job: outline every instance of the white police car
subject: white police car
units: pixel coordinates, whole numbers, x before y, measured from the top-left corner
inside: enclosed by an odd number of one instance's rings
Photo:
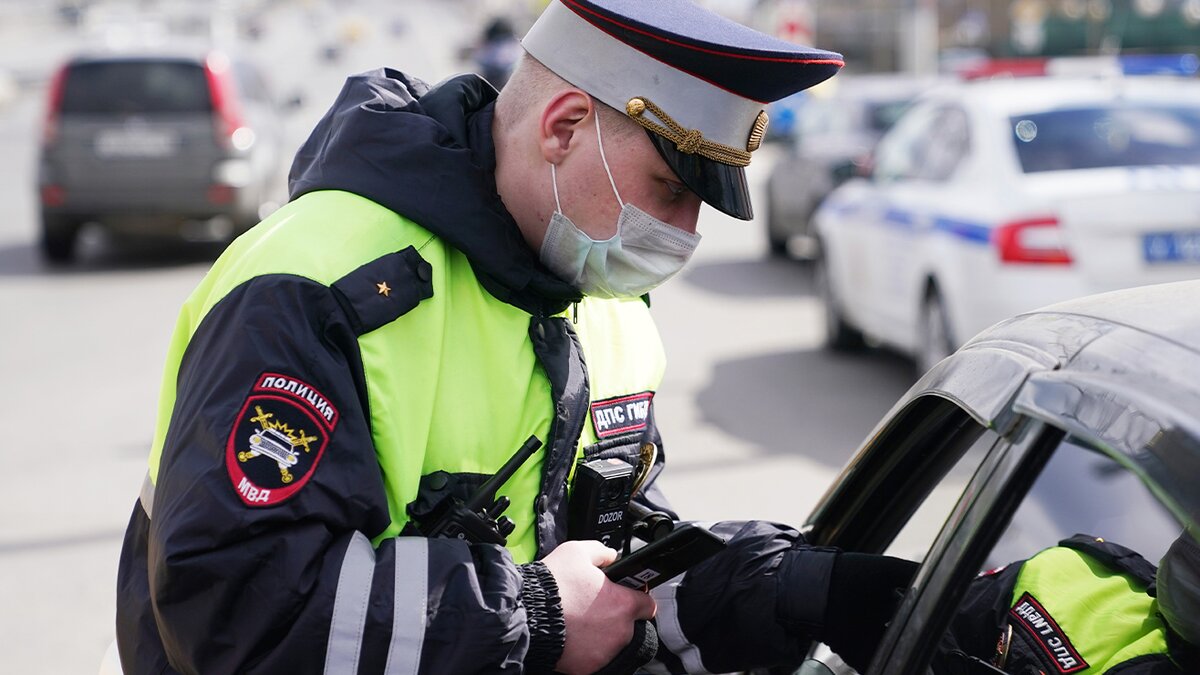
[[[855,346],[865,337],[912,355],[922,373],[963,342],[999,320],[1039,306],[1101,291],[1200,276],[1200,82],[1182,77],[1129,77],[1132,72],[1155,72],[1167,66],[1180,73],[1196,72],[1195,56],[1083,62],[1089,68],[1109,64],[1113,73],[964,80],[928,93],[883,138],[862,177],[847,182],[831,194],[814,217],[822,252],[814,273],[827,311],[829,344],[837,349]],[[1079,64],[1059,61],[1060,71]]]

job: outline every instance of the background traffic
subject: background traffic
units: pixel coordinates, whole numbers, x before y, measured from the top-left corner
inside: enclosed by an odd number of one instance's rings
[[[1093,27],[1079,44],[1065,43],[1077,2],[1044,3],[1041,44],[1031,38],[1029,2],[898,3],[713,0],[708,4],[760,29],[847,53],[848,69],[827,86],[773,108],[771,140],[750,166],[758,218],[743,224],[706,209],[699,224],[705,240],[690,268],[655,294],[654,309],[672,363],[657,402],[671,467],[663,483],[681,513],[699,519],[757,517],[800,523],[869,431],[925,366],[995,320],[1075,293],[1195,274],[1200,245],[1194,204],[1197,115],[1188,72],[1138,84],[1109,66],[1069,87],[959,76],[985,56],[1065,51],[1094,54],[1103,48],[1104,22],[1086,13],[1075,21]],[[515,42],[541,3],[463,0],[43,1],[0,0],[0,305],[8,330],[0,332],[0,426],[7,442],[0,484],[0,625],[5,665],[15,672],[92,672],[112,636],[115,568],[121,533],[144,473],[166,345],[179,306],[229,239],[286,199],[285,175],[290,157],[350,73],[388,65],[433,82],[463,69],[501,73]],[[1170,160],[1025,172],[1021,154],[1050,137],[1061,109],[1092,116],[1061,127],[1086,129],[1110,151],[1152,146],[1171,151]],[[911,167],[945,166],[938,180],[887,171],[885,147],[913,153],[917,145],[878,137],[907,129],[927,146]],[[1063,247],[1072,260],[1007,260],[1005,251],[1037,257]],[[1192,3],[1161,3],[1184,26]],[[1003,226],[1032,222],[1007,240],[991,234]],[[958,128],[938,117],[946,108],[963,111]],[[1080,184],[1103,191],[1105,202],[1083,193]],[[1055,90],[1053,102],[1037,94],[1037,85]],[[1011,100],[1013,108],[986,108],[995,99]],[[959,133],[958,157],[946,153]]]

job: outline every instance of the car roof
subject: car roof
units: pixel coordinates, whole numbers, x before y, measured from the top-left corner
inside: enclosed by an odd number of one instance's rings
[[[815,96],[829,100],[881,101],[902,100],[912,98],[944,81],[941,77],[915,76],[899,74],[867,74],[861,75],[841,74],[812,90]]]
[[[1105,77],[1093,76],[1048,76],[1044,77],[1006,77],[949,83],[931,92],[930,97],[957,99],[1002,115],[1032,113],[1097,104],[1123,98],[1200,105],[1200,80],[1166,76]]]
[[[1179,519],[1200,524],[1200,491],[1193,487],[1200,478],[1200,302],[1200,279],[1121,290],[1060,303],[1008,319],[979,334],[955,354],[927,373],[895,407],[894,411],[925,395],[935,395],[955,401],[986,427],[1001,428],[1014,413],[1046,421],[1107,454],[1140,476]]]
[[[239,60],[238,55],[223,49],[217,49],[202,43],[191,43],[185,41],[177,44],[148,47],[101,48],[79,51],[68,60],[69,64],[103,63],[122,61],[152,61],[171,60],[190,61],[201,63],[214,54],[221,54],[233,61]]]
[[[888,518],[873,514],[869,523],[857,522],[864,511],[895,502],[894,493],[906,491],[883,477],[895,473],[900,481],[922,480],[941,453],[963,451],[959,430],[986,428],[1017,443],[1035,433],[1036,458],[1046,459],[1062,433],[1075,445],[1093,449],[1133,473],[1182,524],[1200,525],[1200,416],[1200,303],[1200,280],[1125,290],[1069,301],[1013,317],[986,330],[926,373],[883,417],[867,437],[866,444],[819,503],[805,527],[816,541],[827,543],[841,536],[840,545],[871,547],[889,542]],[[1049,425],[1046,435],[1038,423]],[[965,424],[969,416],[977,425]]]
[[[1200,303],[1200,279],[1180,282],[1124,289],[1067,301],[1048,306],[1034,313],[1068,314],[1087,317],[1136,330],[1173,342],[1200,355]]]

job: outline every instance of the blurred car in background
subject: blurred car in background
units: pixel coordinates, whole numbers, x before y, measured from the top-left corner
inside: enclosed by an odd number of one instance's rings
[[[794,141],[800,111],[804,105],[811,97],[810,90],[802,90],[777,101],[768,104],[766,110],[769,121],[763,140],[765,143],[788,142]]]
[[[1200,276],[1200,81],[1178,77],[1133,77],[1110,73],[1102,76],[1030,77],[965,81],[930,92],[879,142],[868,177],[848,181],[830,195],[814,217],[821,250],[814,272],[827,317],[827,343],[834,348],[857,347],[865,337],[911,355],[923,373],[965,340],[995,322],[1034,307],[1102,291]]]
[[[791,133],[787,154],[773,166],[767,182],[767,210],[765,224],[770,254],[783,255],[789,253],[789,243],[795,240],[797,253],[810,257],[815,251],[811,235],[811,217],[825,196],[848,177],[835,172],[842,166],[867,154],[918,94],[932,86],[935,80],[894,75],[863,75],[837,78],[819,91],[828,93],[823,96],[812,95],[789,111],[795,117],[793,121],[783,120]],[[769,130],[776,125],[776,115],[772,112]]]
[[[18,94],[18,88],[16,78],[9,72],[0,67],[0,110],[13,103],[16,99]]]
[[[40,154],[38,184],[41,213],[41,250],[47,260],[62,263],[72,258],[78,233],[83,224],[96,221],[118,234],[224,239],[250,227],[268,210],[274,193],[283,190],[282,109],[272,97],[260,73],[251,63],[216,52],[153,51],[133,54],[78,56],[60,68],[51,85]]]
[[[867,673],[874,675],[926,675],[938,653],[939,643],[972,581],[983,571],[1026,558],[1080,532],[1122,544],[1155,564],[1184,527],[1200,524],[1200,354],[1200,280],[1123,290],[1071,301],[1012,318],[986,331],[929,371],[885,415],[809,516],[803,531],[811,544],[901,557],[923,563],[903,597]],[[855,672],[823,646],[815,645],[796,675],[846,675]],[[1006,672],[982,667],[962,672]]]

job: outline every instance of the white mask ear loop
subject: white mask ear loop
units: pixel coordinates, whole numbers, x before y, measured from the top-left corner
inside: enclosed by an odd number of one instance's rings
[[[595,116],[599,149],[603,165],[619,205],[624,207],[624,202],[621,198],[618,191],[610,169],[605,156],[599,122],[600,112],[598,106],[594,106],[593,111]]]
[[[562,213],[556,179],[556,168],[554,164],[550,163],[552,178],[552,182],[556,206],[556,212],[560,214]]]

